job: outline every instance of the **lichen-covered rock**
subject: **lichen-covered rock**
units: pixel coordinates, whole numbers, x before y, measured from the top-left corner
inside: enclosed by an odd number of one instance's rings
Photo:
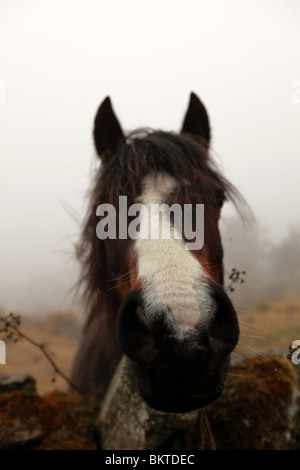
[[[96,449],[97,445],[94,438],[95,428],[95,412],[92,405],[74,397],[57,392],[51,393],[41,397],[36,394],[34,380],[26,375],[21,381],[21,374],[1,377],[0,398],[0,450],[32,449],[53,450],[57,449],[74,450]]]
[[[43,428],[45,434],[43,439],[35,449],[42,450],[96,450],[97,446],[95,438],[95,421],[96,417],[95,410],[92,404],[68,395],[57,392],[53,392],[38,398],[41,402],[37,403],[36,415]]]
[[[43,431],[35,416],[30,416],[25,420],[14,413],[13,406],[17,395],[19,401],[30,403],[32,399],[36,397],[36,389],[35,380],[27,374],[0,374],[0,450],[9,450],[26,448],[35,444],[41,440],[43,436]]]
[[[0,449],[81,450],[100,448],[96,438],[96,428],[100,432],[103,449],[111,450],[126,449],[130,450],[139,449],[191,450],[212,448],[237,450],[248,449],[300,449],[300,415],[299,384],[295,369],[287,360],[277,355],[249,357],[242,362],[231,367],[223,394],[216,402],[200,411],[183,414],[173,414],[158,412],[148,407],[137,392],[134,378],[126,360],[122,360],[111,384],[96,422],[96,412],[93,404],[67,394],[55,392],[42,396],[37,396],[34,379],[22,374],[8,376],[0,375]]]
[[[296,374],[291,365],[288,361],[276,355],[267,356],[256,356],[245,360],[241,363],[232,367],[223,393],[219,400],[207,408],[207,412],[216,444],[218,449],[251,449],[255,450],[282,449],[292,448],[297,411],[299,407],[299,391]]]
[[[29,421],[31,422],[25,422],[16,418],[11,420],[1,420],[0,435],[0,450],[7,450],[22,449],[34,446],[36,444],[43,438],[43,431],[38,422],[34,418]]]
[[[17,373],[12,374],[0,374],[0,393],[13,391],[18,390],[22,391],[23,394],[30,395],[36,395],[36,382],[32,377],[27,374]]]
[[[218,400],[203,410],[181,415],[162,413],[149,408],[139,395],[135,388],[135,381],[130,368],[123,357],[106,397],[98,422],[98,428],[102,437],[103,449],[113,450],[128,449],[154,449],[162,445],[162,448],[171,450],[220,449],[240,450],[245,449],[281,449],[294,448],[297,437],[297,411],[299,407],[299,391],[296,374],[290,362],[277,355],[251,357],[231,367],[223,394]]]
[[[180,414],[160,412],[149,407],[144,401],[136,389],[136,385],[129,362],[125,356],[121,360],[105,398],[98,421],[98,428],[101,439],[101,446],[103,450],[151,450],[156,448],[176,430],[183,430],[194,425],[197,420],[199,412],[184,413]]]

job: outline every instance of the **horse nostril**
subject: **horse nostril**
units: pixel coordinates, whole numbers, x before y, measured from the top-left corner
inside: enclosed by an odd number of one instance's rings
[[[136,311],[136,313],[141,320],[144,320],[145,318],[145,313],[143,307],[141,305],[137,305],[134,307]]]
[[[117,323],[117,336],[121,350],[135,363],[140,364],[150,362],[154,348],[154,338],[149,324],[146,317],[143,312],[141,297],[141,292],[137,290],[131,292],[122,303],[118,316]]]
[[[212,283],[212,295],[216,303],[216,307],[209,324],[209,336],[211,345],[225,354],[229,354],[233,350],[237,343],[239,336],[239,326],[236,312],[231,301],[221,286],[215,283]]]

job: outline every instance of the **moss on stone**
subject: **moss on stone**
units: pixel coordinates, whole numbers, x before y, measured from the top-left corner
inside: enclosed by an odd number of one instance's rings
[[[291,432],[293,411],[296,402],[295,397],[297,382],[297,377],[291,365],[281,357],[276,355],[264,356],[256,356],[232,367],[223,393],[219,400],[207,409],[213,433],[220,449],[269,449],[286,448],[291,438]]]
[[[300,449],[300,409],[297,415],[297,395],[299,391],[296,374],[292,366],[288,361],[277,355],[251,357],[231,367],[223,394],[216,402],[202,410],[195,424],[186,431],[170,431],[170,437],[160,446],[162,450],[230,449],[234,450],[251,449]],[[19,388],[7,386],[0,391],[0,449],[17,449],[24,448],[44,450],[85,450],[97,448],[95,433],[96,412],[92,405],[80,399],[58,392],[54,392],[41,396],[37,395],[34,388],[28,388],[23,381]]]
[[[31,449],[56,450],[54,449],[79,450],[96,449],[96,444],[94,438],[95,426],[94,428],[95,417],[95,413],[92,406],[82,401],[68,395],[57,392],[50,393],[44,396],[26,396],[19,390],[6,393],[0,395],[0,417],[1,427],[5,430],[6,436],[6,440],[2,439],[2,448],[13,448],[20,447],[22,441],[21,437],[23,436],[24,446]],[[34,434],[35,439],[28,439],[33,431],[40,430],[39,435]],[[20,438],[16,440],[14,435],[19,429]],[[7,430],[12,430],[12,435],[8,434]]]

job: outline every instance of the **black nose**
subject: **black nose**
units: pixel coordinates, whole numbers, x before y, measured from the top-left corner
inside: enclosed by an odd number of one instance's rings
[[[121,306],[117,322],[117,335],[120,346],[124,353],[133,361],[139,363],[149,363],[160,349],[167,343],[169,339],[173,339],[178,333],[172,323],[168,322],[167,316],[167,312],[157,312],[153,317],[150,324],[143,306],[142,293],[140,290],[133,290],[126,298]],[[190,336],[195,344],[206,347],[214,353],[226,355],[230,353],[234,348],[239,338],[239,328],[237,316],[232,303],[222,287],[218,284],[214,282],[210,282],[210,295],[214,301],[209,320],[204,324],[200,321],[191,332]]]
[[[117,337],[122,351],[133,361],[140,364],[148,363],[151,361],[155,348],[155,341],[152,327],[147,320],[147,318],[143,311],[142,294],[140,290],[135,290],[130,292],[123,302],[118,315],[117,324]]]
[[[222,287],[216,283],[211,283],[210,286],[211,295],[215,302],[215,306],[210,319],[208,327],[208,333],[212,349],[217,351],[222,354],[229,354],[237,344],[239,336],[239,326],[236,312],[231,301]]]
[[[221,388],[214,394],[201,397],[193,396],[190,395],[174,397],[169,395],[168,397],[158,397],[146,395],[142,392],[142,396],[149,406],[159,411],[171,413],[185,413],[200,409],[210,404],[215,401],[219,398],[221,394],[223,389]]]
[[[149,405],[159,410],[173,412],[185,412],[205,406],[218,398],[223,389],[229,364],[230,354],[238,341],[239,331],[237,316],[234,308],[230,300],[221,286],[215,283],[210,283],[210,294],[213,300],[211,313],[209,319],[204,323],[200,321],[195,327],[182,334],[178,334],[178,330],[172,327],[167,320],[166,312],[159,312],[152,318],[150,323],[144,310],[141,291],[132,291],[123,302],[118,316],[117,327],[117,334],[121,349],[132,360],[140,392]]]

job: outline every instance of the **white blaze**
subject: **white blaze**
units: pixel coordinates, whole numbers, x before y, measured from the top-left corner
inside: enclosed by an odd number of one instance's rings
[[[190,251],[186,250],[181,234],[177,234],[174,227],[169,239],[163,239],[162,234],[167,227],[163,226],[169,224],[169,217],[159,216],[158,204],[163,204],[167,196],[177,185],[175,179],[166,174],[149,175],[144,179],[143,190],[139,202],[146,206],[147,210],[141,218],[140,231],[140,237],[135,241],[138,269],[138,275],[144,279],[143,294],[146,307],[146,313],[149,317],[162,312],[169,312],[168,318],[177,324],[181,330],[186,330],[192,327],[202,319],[206,319],[211,307],[211,299],[202,266]]]

